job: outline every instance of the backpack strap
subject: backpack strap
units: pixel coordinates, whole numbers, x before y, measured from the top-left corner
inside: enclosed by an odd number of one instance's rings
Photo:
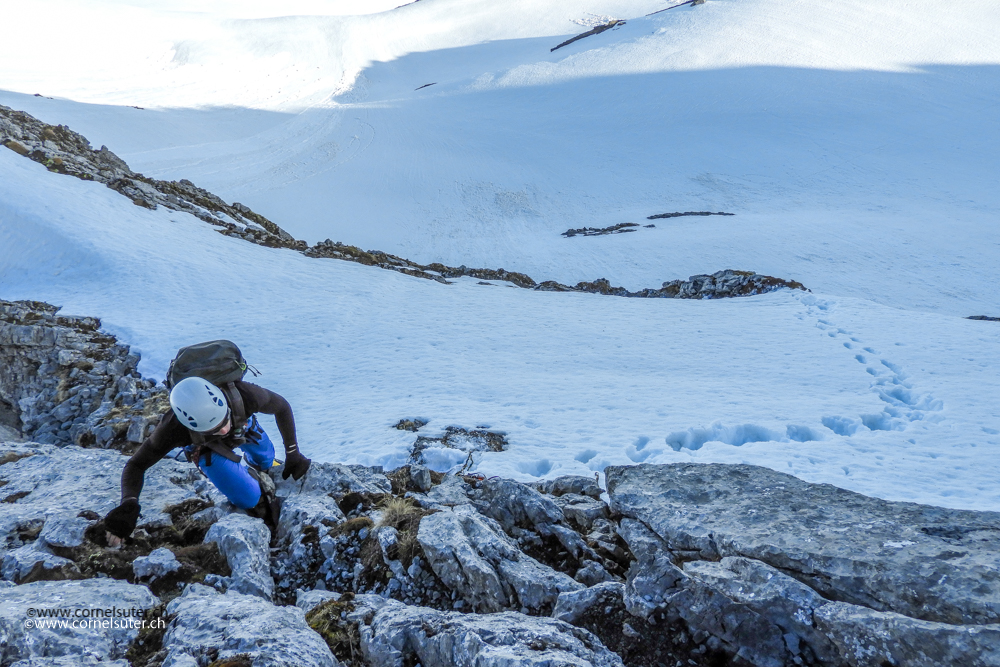
[[[239,391],[235,386],[235,382],[228,382],[220,388],[226,396],[230,409],[233,429],[241,432],[245,427],[247,416],[243,398]]]
[[[212,452],[216,453],[234,462],[239,462],[243,459],[231,449],[215,439],[206,439],[202,433],[191,431],[190,433],[192,442],[195,447],[195,451],[191,454],[191,458],[196,464],[205,449],[210,450],[206,455],[207,459],[206,463],[210,466],[211,462],[210,458]]]

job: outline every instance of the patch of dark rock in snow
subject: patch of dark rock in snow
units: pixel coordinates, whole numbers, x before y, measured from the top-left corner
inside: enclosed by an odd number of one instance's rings
[[[1000,321],[1000,317],[995,317],[980,315],[976,316],[969,316],[964,319],[983,321]]]
[[[616,19],[612,19],[605,23],[597,26],[590,30],[580,34],[570,39],[565,41],[550,49],[550,52],[552,52],[587,37],[599,34],[605,31],[625,24],[625,20]]]
[[[757,295],[785,288],[809,291],[801,284],[795,281],[788,281],[751,272],[730,270],[723,270],[710,275],[705,274],[692,276],[686,281],[679,280],[664,282],[660,289],[646,289],[632,292],[622,287],[614,287],[605,279],[599,279],[592,282],[581,282],[572,288],[551,281],[538,285],[535,289],[543,291],[580,291],[635,298],[663,298],[710,299]]]
[[[499,452],[506,451],[509,446],[505,434],[481,429],[469,430],[457,427],[447,427],[443,435],[439,437],[418,436],[411,449],[409,463],[417,465],[427,465],[432,454],[437,450],[456,450],[466,453],[471,457],[474,452]]]
[[[177,181],[160,181],[132,171],[126,163],[104,146],[94,151],[86,138],[63,125],[48,125],[26,113],[0,105],[0,144],[45,166],[51,171],[101,183],[129,198],[136,205],[155,210],[159,206],[192,214],[204,221],[221,228],[219,232],[265,246],[305,249],[305,242],[297,241],[277,225],[240,203],[226,204],[222,199],[184,179]]]
[[[885,665],[1000,665],[1000,577],[995,556],[1000,545],[1000,513],[966,511],[880,500],[823,484],[811,484],[769,469],[746,465],[678,464],[661,466],[609,467],[606,472],[612,510],[622,516],[619,529],[637,559],[629,571],[623,600],[630,615],[655,622],[680,623],[713,639],[705,644],[758,665],[814,664]]]
[[[0,300],[0,405],[6,415],[4,423],[16,432],[17,437],[43,443],[109,447],[125,450],[133,449],[154,427],[163,412],[169,408],[166,389],[142,378],[136,370],[139,356],[100,329],[100,319],[59,315],[59,307],[32,301],[9,302]]]
[[[594,228],[588,227],[576,229],[570,229],[560,234],[566,237],[583,236],[596,236],[623,233],[634,232],[640,225],[636,223],[620,223],[615,225],[603,228]]]
[[[677,212],[658,214],[649,216],[646,218],[650,220],[657,219],[665,219],[690,216],[733,216],[736,214],[724,212],[690,212]]]
[[[428,423],[427,420],[418,418],[408,419],[399,419],[399,421],[392,427],[398,430],[402,430],[415,432]]]

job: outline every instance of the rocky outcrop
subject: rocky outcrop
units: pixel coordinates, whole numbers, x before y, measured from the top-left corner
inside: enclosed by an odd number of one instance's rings
[[[258,597],[230,591],[224,594],[207,587],[193,584],[167,606],[167,613],[172,618],[163,636],[160,657],[163,665],[204,665],[217,660],[234,659],[233,663],[266,667],[283,667],[289,665],[300,667],[339,667],[339,663],[320,636],[307,626],[303,611],[296,607],[276,606]],[[237,656],[245,658],[242,662],[234,662]]]
[[[260,245],[303,249],[307,244],[296,240],[274,223],[239,203],[227,204],[220,198],[186,180],[174,181],[160,181],[132,171],[126,163],[104,146],[99,150],[93,150],[86,138],[63,125],[49,126],[26,113],[0,105],[0,144],[45,166],[51,171],[101,183],[129,198],[136,205],[155,210],[159,206],[189,213],[219,228],[222,233],[241,238]]]
[[[142,620],[141,613],[157,604],[157,598],[145,587],[114,580],[91,579],[82,581],[50,581],[30,583],[17,586],[0,584],[0,664],[7,665],[25,660],[30,664],[49,664],[40,661],[53,658],[75,660],[66,664],[105,664],[109,661],[124,658],[129,646],[139,633],[137,622]],[[68,619],[56,619],[40,614],[56,608],[73,613],[80,609],[82,614]],[[115,607],[127,616],[101,615]],[[60,626],[59,620],[68,621]]]
[[[448,511],[442,511],[426,517],[421,522],[417,538],[429,564],[439,579],[473,611],[488,613],[514,608],[526,613],[550,613],[560,592],[584,587],[566,575],[555,571],[523,553],[497,523],[479,514],[467,504]]]
[[[496,667],[549,667],[553,665],[572,665],[582,667],[623,667],[620,658],[606,649],[595,636],[584,630],[554,619],[531,617],[512,612],[485,615],[442,612],[364,596],[356,601],[357,609],[351,616],[358,619],[362,653],[371,667],[401,667],[418,663],[438,667],[462,667],[470,665],[488,665]]]
[[[269,530],[262,520],[238,513],[232,513],[227,515],[211,526],[205,537],[205,543],[218,543],[219,550],[226,559],[233,575],[223,583],[227,590],[260,597],[270,601],[274,593],[274,582],[270,574]]]
[[[83,531],[119,503],[121,471],[127,458],[112,450],[97,450],[28,443],[1,443],[0,451],[0,495],[4,501],[0,505],[0,550],[13,549],[38,540],[46,549],[76,547]],[[207,483],[192,465],[166,459],[146,473],[139,527],[151,529],[173,524],[168,508],[196,498]]]
[[[1000,544],[1000,514],[954,510],[874,499],[828,485],[812,484],[756,466],[678,464],[665,466],[612,467],[606,471],[612,510],[622,515],[620,531],[637,559],[629,572],[624,598],[630,614],[654,623],[682,620],[689,627],[712,636],[716,646],[755,665],[817,664],[1000,665],[1000,572],[995,555]]]
[[[7,426],[17,431],[17,435],[40,443],[108,446],[116,443],[121,448],[140,442],[168,407],[165,389],[141,378],[136,369],[139,357],[111,336],[100,331],[100,319],[59,315],[57,307],[32,301],[9,302],[0,300],[0,411],[8,415]]]

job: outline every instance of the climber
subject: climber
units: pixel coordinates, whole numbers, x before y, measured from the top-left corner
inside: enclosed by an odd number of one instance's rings
[[[256,420],[255,413],[274,414],[286,453],[282,477],[298,480],[308,471],[311,462],[298,449],[292,409],[283,397],[259,386],[240,380],[219,387],[200,377],[188,377],[174,384],[169,397],[171,410],[164,413],[155,429],[125,465],[121,480],[121,503],[104,518],[108,546],[117,546],[134,531],[140,512],[139,498],[143,485],[145,471],[175,448],[181,447],[232,504],[266,521],[273,532],[275,528],[277,508],[268,471],[274,464],[274,445]],[[239,446],[245,454],[242,458],[232,450]]]

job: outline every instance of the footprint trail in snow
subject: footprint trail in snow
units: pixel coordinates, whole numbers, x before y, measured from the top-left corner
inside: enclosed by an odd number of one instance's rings
[[[832,415],[823,417],[820,425],[788,424],[783,430],[750,423],[731,425],[716,422],[706,427],[696,427],[670,433],[665,439],[665,444],[675,451],[700,449],[707,442],[720,442],[734,446],[755,442],[808,442],[826,439],[831,433],[841,436],[852,436],[860,429],[874,431],[903,431],[911,422],[924,421],[938,422],[942,420],[943,402],[915,388],[902,368],[871,347],[867,346],[851,332],[839,327],[831,321],[830,315],[835,303],[809,295],[798,297],[807,310],[796,316],[801,319],[816,317],[816,326],[832,338],[838,340],[871,377],[870,388],[885,405],[880,413],[851,416]],[[637,463],[645,462],[663,452],[659,447],[648,447],[651,438],[643,436],[624,449],[629,459]]]

